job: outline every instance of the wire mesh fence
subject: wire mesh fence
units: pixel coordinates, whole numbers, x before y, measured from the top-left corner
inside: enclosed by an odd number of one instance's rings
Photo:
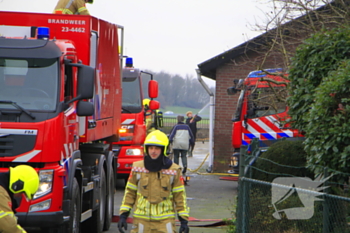
[[[209,119],[203,118],[202,119],[202,120],[198,122],[197,123],[197,135],[196,140],[199,141],[207,141],[209,137]],[[164,133],[169,134],[174,125],[178,124],[177,123],[177,118],[175,117],[163,117],[163,128],[161,129]]]
[[[350,232],[350,228],[348,222],[350,219],[350,202],[348,186],[344,184],[337,183],[327,177],[315,178],[295,176],[291,170],[296,169],[307,169],[304,167],[295,167],[278,164],[273,161],[268,161],[271,167],[278,166],[285,172],[281,173],[272,173],[267,170],[262,170],[255,165],[260,159],[261,151],[257,142],[255,148],[249,147],[243,148],[241,155],[239,187],[238,198],[236,213],[236,232],[245,233],[249,232],[284,233],[346,233]],[[341,174],[344,176],[350,176],[350,174]],[[264,179],[258,179],[264,175]],[[325,174],[328,174],[326,167]]]
[[[173,126],[177,124],[177,118],[175,117],[164,117],[163,115],[164,127],[168,127],[172,128]],[[198,122],[197,123],[197,128],[209,129],[209,119],[203,118],[202,119],[202,120]]]

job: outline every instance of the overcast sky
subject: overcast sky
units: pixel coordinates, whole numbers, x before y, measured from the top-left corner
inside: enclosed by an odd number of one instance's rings
[[[264,14],[268,6],[260,4],[261,0],[159,0],[94,0],[94,4],[87,4],[87,8],[93,16],[124,26],[125,37],[124,42],[124,54],[134,58],[134,67],[158,72],[162,71],[173,74],[178,74],[184,77],[188,76],[197,77],[195,70],[197,65],[230,49],[260,34],[252,30],[251,25],[258,21],[265,19]],[[51,14],[58,0],[0,0],[0,11],[20,11],[50,13]],[[209,85],[215,83],[208,79],[204,78]]]

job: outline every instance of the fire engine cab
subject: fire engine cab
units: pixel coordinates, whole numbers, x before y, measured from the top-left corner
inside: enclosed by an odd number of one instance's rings
[[[120,140],[114,143],[113,149],[117,157],[117,165],[118,163],[117,175],[118,179],[124,179],[126,182],[130,174],[133,162],[143,159],[144,153],[143,145],[147,132],[147,122],[146,118],[150,118],[151,122],[148,122],[154,124],[155,128],[161,127],[162,116],[159,111],[156,112],[160,105],[158,101],[152,99],[158,96],[158,82],[154,80],[152,74],[133,67],[133,59],[130,57],[126,57],[126,64],[123,70],[122,85],[123,89],[121,123],[121,127],[119,130]],[[151,98],[148,102],[147,106],[144,105],[143,84],[148,78],[148,97]]]
[[[286,85],[288,81],[286,78],[287,74],[283,70],[279,69],[270,69],[254,71],[250,72],[248,76],[244,79],[234,79],[234,86],[227,89],[228,95],[235,95],[239,93],[236,110],[233,117],[232,134],[232,145],[234,149],[234,153],[231,158],[231,162],[230,167],[234,168],[228,173],[238,173],[238,169],[239,153],[241,145],[249,145],[252,139],[258,138],[260,142],[260,147],[267,147],[280,138],[284,138],[303,137],[297,130],[291,128],[288,122],[289,117],[287,113],[288,109],[286,104],[287,92]]]

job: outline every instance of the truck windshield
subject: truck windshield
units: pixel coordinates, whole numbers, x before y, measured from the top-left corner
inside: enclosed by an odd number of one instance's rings
[[[286,103],[284,100],[286,99],[287,93],[286,87],[282,86],[276,86],[272,88],[268,87],[260,88],[252,88],[247,92],[248,100],[248,112],[249,110],[248,118],[253,118],[276,114],[286,111]]]
[[[140,86],[140,82],[139,78],[134,78],[136,79],[123,79],[122,86],[123,90],[122,99],[122,104],[123,112],[128,113],[137,113],[142,111],[142,103]]]
[[[0,101],[10,101],[15,103],[25,109],[33,111],[52,111],[56,109],[58,94],[58,66],[57,59],[23,58],[19,59],[0,58]],[[9,104],[0,104],[0,109],[10,109],[17,108],[13,105]]]

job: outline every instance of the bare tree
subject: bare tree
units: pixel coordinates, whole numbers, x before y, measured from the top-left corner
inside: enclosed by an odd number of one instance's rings
[[[266,19],[260,19],[253,25],[251,25],[252,29],[261,32],[261,35],[248,41],[245,45],[243,54],[239,60],[234,60],[235,65],[243,65],[250,64],[256,67],[256,70],[261,70],[270,75],[276,75],[280,76],[282,74],[270,74],[264,69],[273,67],[278,68],[283,68],[287,73],[291,66],[291,59],[294,55],[297,47],[312,35],[323,30],[350,25],[350,0],[266,0],[263,3],[259,0],[259,3],[270,5],[270,10],[265,13]],[[279,104],[286,101],[286,92],[281,90],[280,86],[278,91],[272,84],[271,87],[269,98],[265,97],[261,99],[254,98],[255,104],[260,105],[259,102],[266,102],[274,108]],[[273,79],[266,79],[263,81],[273,82]],[[285,83],[285,88],[288,88],[288,83]],[[288,79],[288,75],[282,77]]]
[[[259,65],[256,69],[264,69],[267,62],[273,60],[276,66],[287,69],[290,67],[291,58],[294,54],[297,46],[301,44],[307,37],[323,29],[338,27],[349,25],[350,17],[349,18],[350,6],[350,1],[346,0],[266,0],[265,3],[270,5],[271,10],[266,13],[266,19],[260,21],[254,25],[251,25],[253,30],[261,31],[262,35],[250,41],[251,47],[250,52],[252,51],[258,55],[254,62],[259,59]]]

